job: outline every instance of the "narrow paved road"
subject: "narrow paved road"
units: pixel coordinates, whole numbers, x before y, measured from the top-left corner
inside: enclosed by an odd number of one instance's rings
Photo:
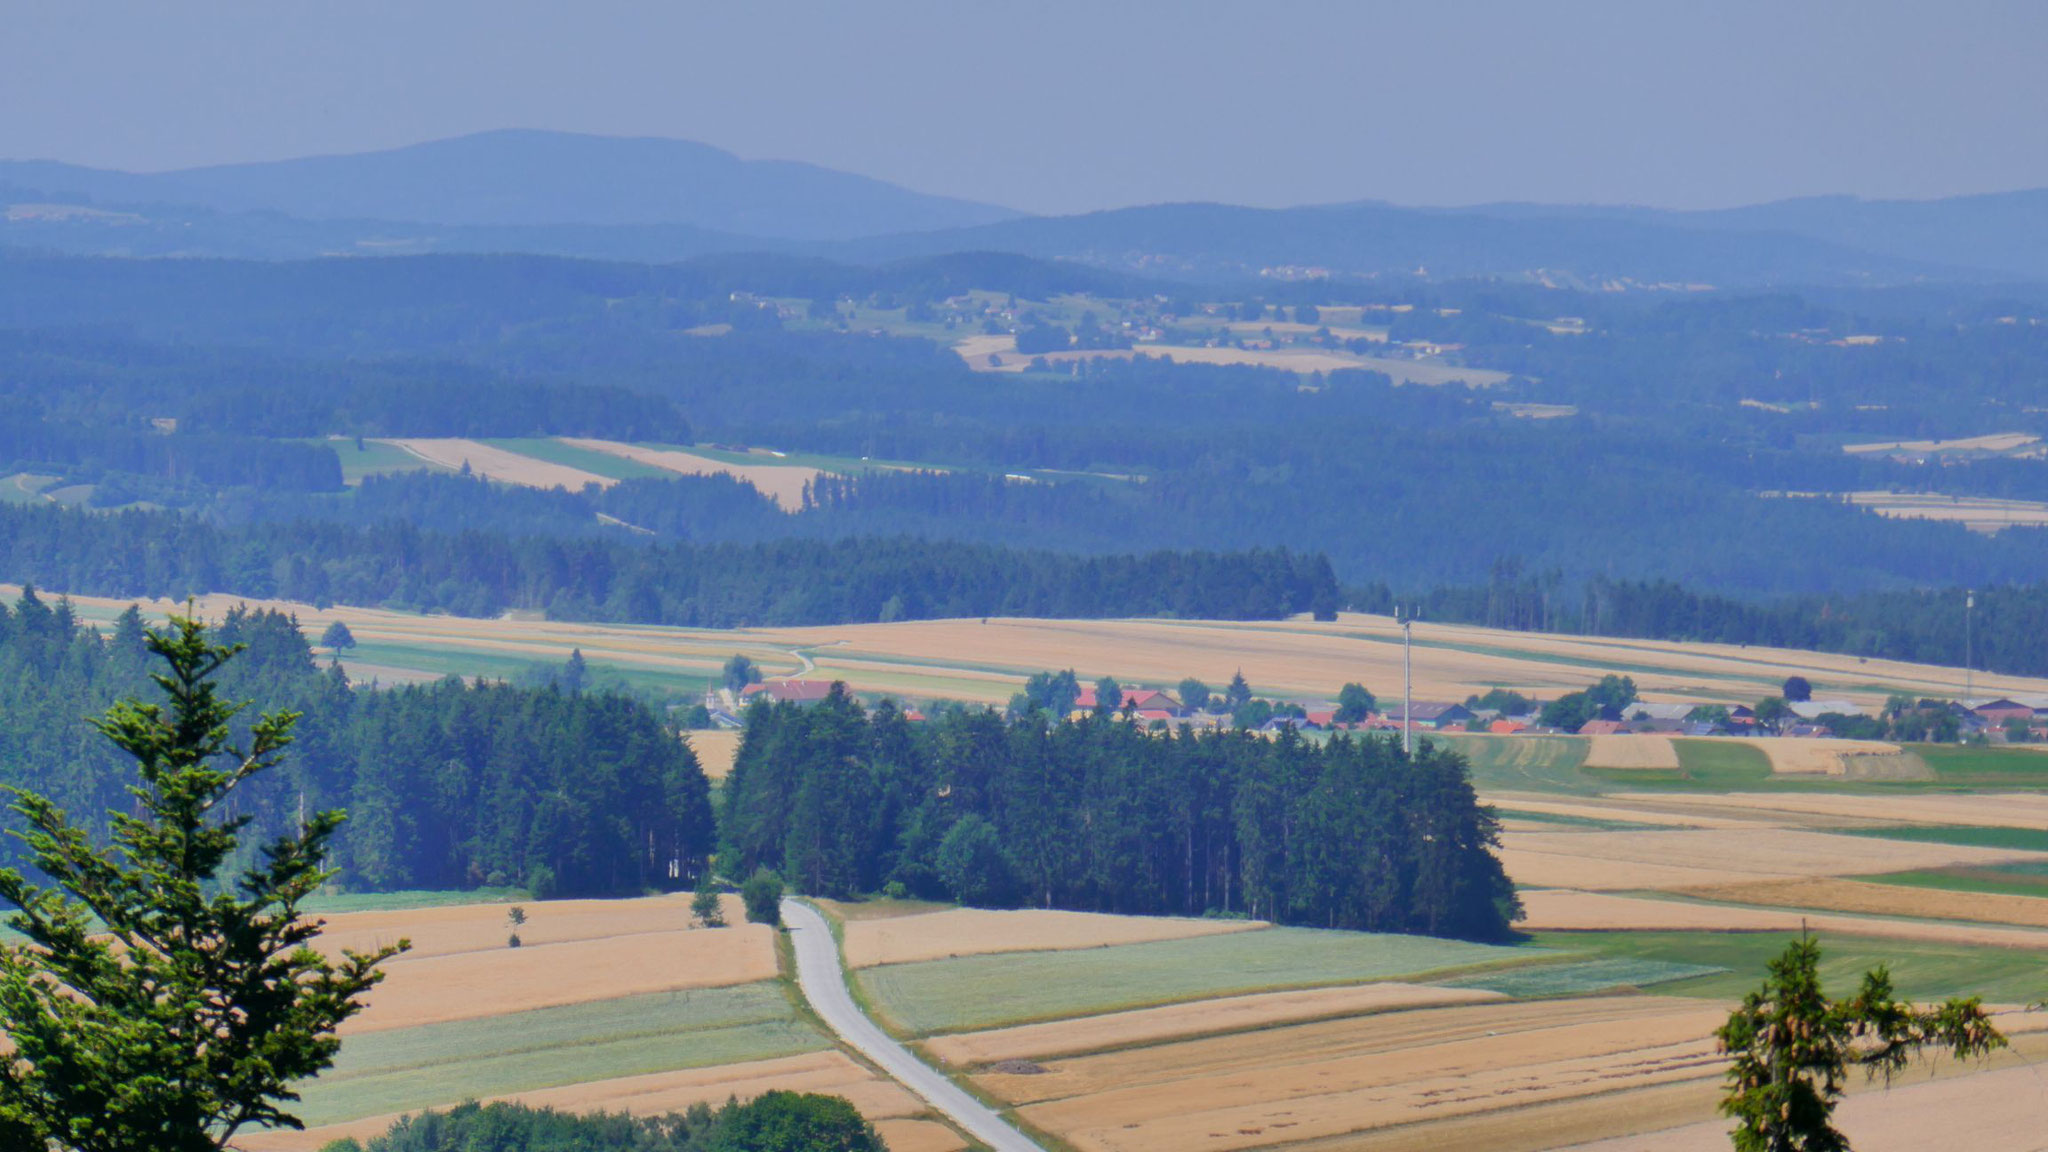
[[[1042,1147],[1011,1126],[998,1115],[889,1037],[860,1010],[848,991],[840,953],[823,914],[797,901],[785,898],[780,909],[793,938],[799,986],[814,1009],[841,1038],[933,1106],[962,1129],[997,1152],[1043,1152]]]

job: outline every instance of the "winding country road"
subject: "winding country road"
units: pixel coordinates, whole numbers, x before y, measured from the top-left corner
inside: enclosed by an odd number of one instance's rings
[[[798,983],[807,1000],[839,1037],[918,1095],[962,1129],[997,1152],[1043,1152],[1042,1147],[1011,1126],[998,1115],[889,1037],[860,1010],[848,991],[839,950],[823,914],[795,900],[785,899],[780,908],[791,933],[796,959]]]

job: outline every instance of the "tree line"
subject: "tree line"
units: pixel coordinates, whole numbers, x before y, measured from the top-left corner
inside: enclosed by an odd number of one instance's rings
[[[1419,607],[1425,619],[1531,631],[1780,647],[1962,667],[1967,662],[1981,670],[2018,675],[2048,675],[2048,652],[2037,641],[2048,629],[2048,582],[2009,583],[1976,588],[1974,615],[1965,607],[1970,591],[1957,586],[1837,592],[1750,600],[1689,587],[1670,580],[1565,579],[1560,573],[1530,573],[1511,562],[1496,564],[1490,583],[1439,588],[1414,596],[1397,596],[1383,585],[1347,590],[1346,607],[1389,612],[1396,602]]]
[[[709,784],[690,751],[646,706],[627,696],[456,680],[369,692],[353,689],[338,668],[321,669],[294,620],[277,612],[234,609],[213,630],[218,642],[249,646],[219,677],[223,696],[303,713],[290,759],[236,794],[237,812],[252,817],[252,843],[282,833],[296,813],[346,807],[352,815],[334,841],[333,860],[346,884],[383,890],[523,885],[542,895],[585,895],[689,886],[713,846]],[[132,608],[103,636],[29,589],[11,609],[0,604],[0,771],[8,785],[36,789],[73,812],[95,816],[129,806],[119,755],[80,720],[127,696],[152,697],[143,620]]]
[[[1170,616],[1224,619],[1271,619],[1303,612],[1334,614],[1339,591],[1327,558],[1281,548],[1232,553],[1162,551],[1139,555],[1083,556],[907,538],[770,541],[756,544],[641,544],[622,538],[550,539],[478,532],[438,533],[391,521],[365,527],[305,521],[220,525],[168,513],[141,510],[91,516],[63,508],[0,505],[0,577],[81,594],[162,597],[221,591],[240,595],[495,615],[512,608],[544,611],[553,618],[714,627],[788,625],[1001,615],[1048,617]]]
[[[750,709],[733,771],[725,783],[719,867],[730,876],[771,868],[802,891],[830,897],[885,891],[992,906],[1020,905],[1130,914],[1241,915],[1310,926],[1496,939],[1506,935],[1519,907],[1496,855],[1497,824],[1477,800],[1460,756],[1426,744],[1410,759],[1389,739],[1339,736],[1322,745],[1285,733],[1272,740],[1244,732],[1146,732],[1107,713],[1068,722],[1035,711],[1011,720],[992,710],[955,710],[916,726],[887,701],[869,712],[838,686],[814,707],[761,703]]]

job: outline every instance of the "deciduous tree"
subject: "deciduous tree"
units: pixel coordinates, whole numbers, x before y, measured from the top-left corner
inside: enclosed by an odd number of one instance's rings
[[[1749,994],[1716,1035],[1732,1060],[1721,1111],[1739,1124],[1732,1135],[1737,1152],[1848,1152],[1849,1138],[1831,1124],[1849,1067],[1890,1079],[1923,1048],[1943,1049],[1959,1060],[1979,1056],[2007,1044],[1976,998],[1954,998],[1932,1010],[1896,998],[1887,969],[1883,965],[1865,974],[1856,996],[1838,1001],[1827,998],[1819,980],[1820,945],[1804,935],[1771,962],[1763,988]]]

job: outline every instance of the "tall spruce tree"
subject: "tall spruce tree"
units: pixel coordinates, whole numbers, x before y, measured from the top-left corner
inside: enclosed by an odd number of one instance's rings
[[[0,1025],[14,1046],[0,1070],[0,1148],[100,1152],[215,1152],[247,1126],[303,1127],[284,1107],[297,1098],[290,1085],[329,1066],[338,1050],[337,1026],[361,1009],[361,997],[383,977],[378,965],[409,946],[405,943],[333,961],[308,946],[321,924],[302,915],[299,907],[330,875],[322,863],[342,813],[320,812],[264,848],[238,875],[226,876],[249,817],[221,815],[236,786],[279,763],[298,714],[276,711],[253,721],[246,752],[235,746],[231,723],[241,707],[218,699],[213,678],[241,647],[215,645],[199,621],[174,617],[169,631],[148,633],[146,645],[169,669],[152,677],[168,698],[168,707],[124,699],[94,725],[137,763],[143,782],[130,788],[135,812],[111,814],[111,842],[103,847],[52,800],[29,790],[12,790],[30,856],[49,884],[35,884],[13,869],[0,870],[0,896],[18,909],[8,920],[28,943],[0,945]]]

